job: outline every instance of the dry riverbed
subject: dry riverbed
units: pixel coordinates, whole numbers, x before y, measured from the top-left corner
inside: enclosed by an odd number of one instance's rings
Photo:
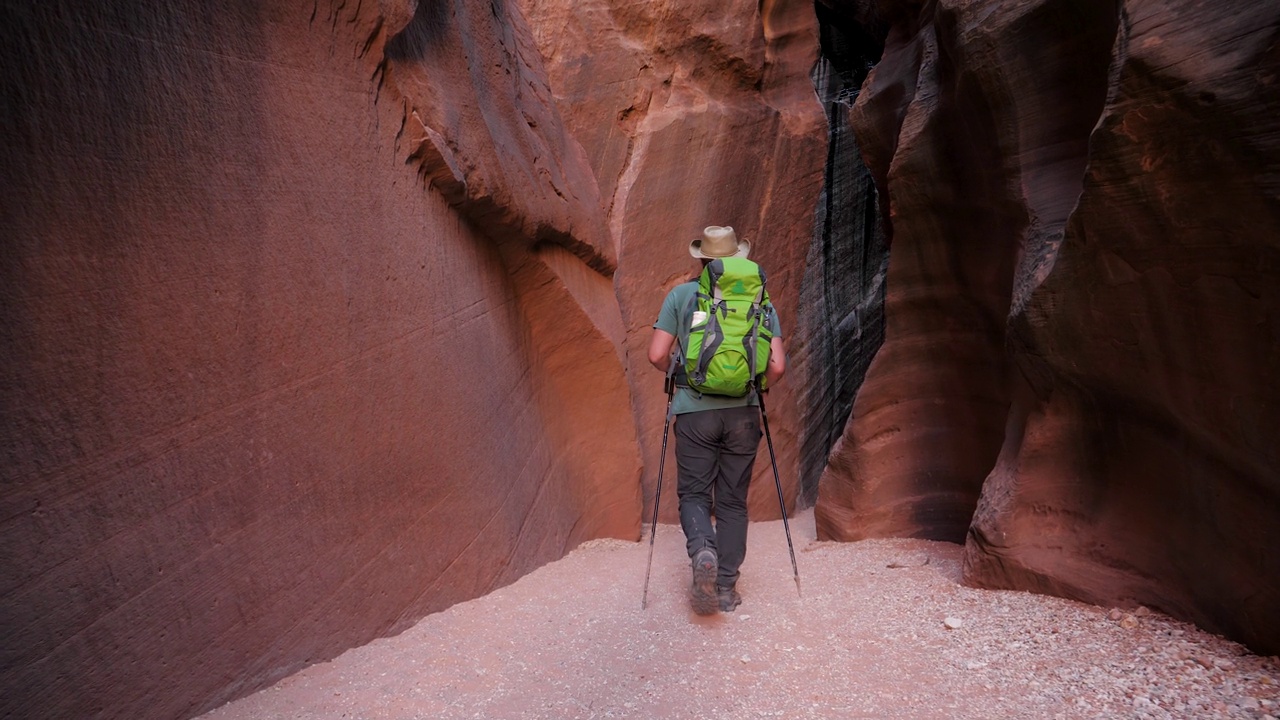
[[[960,718],[1280,718],[1280,658],[1254,656],[1237,644],[1151,611],[1122,611],[1020,592],[978,590],[959,585],[960,546],[916,540],[878,540],[847,544],[815,542],[811,512],[791,522],[804,597],[797,595],[781,522],[753,523],[738,610],[705,619],[691,614],[686,600],[689,571],[679,527],[659,525],[647,610],[640,607],[648,542],[593,541],[507,587],[433,615],[403,633],[356,648],[204,716],[206,720],[269,718]]]

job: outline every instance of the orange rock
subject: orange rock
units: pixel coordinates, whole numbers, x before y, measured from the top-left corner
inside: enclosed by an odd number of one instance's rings
[[[568,129],[581,142],[595,175],[619,261],[614,281],[626,333],[627,365],[644,464],[645,517],[651,512],[659,465],[665,402],[660,374],[647,363],[645,350],[665,292],[698,272],[686,248],[706,225],[730,225],[754,245],[752,256],[768,271],[768,284],[790,342],[797,325],[800,276],[812,232],[814,204],[820,191],[825,122],[807,76],[817,55],[816,21],[810,4],[791,2],[733,5],[708,1],[628,3],[593,0],[571,3],[521,2],[547,66],[551,86]],[[770,396],[766,404],[787,502],[797,495],[799,418],[793,392],[806,381],[802,368],[792,367],[790,376]],[[777,518],[780,511],[767,451],[762,444],[748,501],[751,519]],[[668,450],[661,520],[677,522],[673,448]]]

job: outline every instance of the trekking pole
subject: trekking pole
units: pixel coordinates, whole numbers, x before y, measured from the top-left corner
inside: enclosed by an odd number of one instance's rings
[[[794,577],[798,594],[802,598],[801,586],[787,517],[787,513],[773,446],[769,429],[766,410],[762,392],[757,392],[763,427],[768,447],[780,505]]]
[[[664,389],[667,394],[667,400],[659,469],[651,528],[650,543],[642,600],[642,610],[647,609],[647,592],[649,583],[660,503],[660,499],[668,436],[672,416],[671,409],[675,386],[674,376],[677,358],[673,356],[664,381]]]

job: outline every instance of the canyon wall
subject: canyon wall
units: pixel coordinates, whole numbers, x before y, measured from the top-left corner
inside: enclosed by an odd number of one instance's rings
[[[734,5],[707,1],[634,3],[613,0],[553,3],[522,1],[548,69],[551,87],[570,131],[580,140],[596,178],[619,258],[615,284],[626,333],[627,363],[644,466],[645,518],[649,517],[658,478],[666,397],[662,391],[662,375],[647,363],[646,351],[663,297],[672,287],[695,276],[700,267],[687,250],[706,225],[729,225],[753,246],[751,257],[764,267],[790,352],[805,359],[802,316],[813,312],[799,301],[815,206],[821,186],[826,123],[808,76],[818,56],[817,22],[811,3],[783,0]],[[769,396],[767,406],[784,494],[790,508],[799,489],[802,418],[797,396],[818,369],[804,361],[793,363],[788,376]],[[749,495],[750,518],[760,520],[781,516],[767,451],[762,445]],[[666,459],[661,521],[677,522],[673,448]]]
[[[820,485],[817,520],[821,538],[905,535],[966,542],[964,579],[978,586],[1029,589],[1105,604],[1147,604],[1272,653],[1280,651],[1280,562],[1272,551],[1280,521],[1280,382],[1280,72],[1280,9],[1274,3],[1131,1],[1085,5],[1058,0],[1031,2],[890,2],[875,7],[885,31],[884,57],[864,84],[852,113],[853,129],[881,195],[889,250],[884,344],[872,362]],[[866,11],[869,3],[835,2],[847,15]]]
[[[800,392],[804,430],[800,472],[802,501],[811,506],[817,500],[820,478],[827,465],[829,453],[842,436],[858,390],[871,363],[884,341],[884,308],[888,253],[880,209],[881,199],[850,122],[850,113],[867,76],[883,54],[883,32],[872,7],[846,6],[832,7],[816,2],[815,9],[820,24],[821,56],[814,72],[814,84],[825,109],[829,137],[822,190],[817,204],[813,238],[806,260],[801,295],[802,316],[798,320],[804,342],[797,347],[796,361],[808,370]]]
[[[1263,3],[829,0],[754,4],[470,2],[147,4],[111,0],[87,9],[64,1],[3,5],[3,249],[0,258],[0,450],[3,454],[0,716],[187,717],[509,581],[593,536],[636,538],[654,506],[665,397],[644,353],[662,296],[698,269],[686,248],[706,224],[733,224],[766,269],[793,360],[789,378],[768,397],[785,501],[814,502],[822,539],[909,536],[964,542],[967,583],[1048,592],[1103,604],[1148,604],[1271,652],[1280,651],[1280,565],[1270,552],[1280,519],[1280,284],[1280,10]],[[749,501],[753,520],[779,517],[771,470],[763,447]],[[667,457],[662,520],[675,522],[675,462]]]
[[[588,538],[639,536],[640,461],[624,361],[625,328],[610,278],[618,260],[586,153],[565,130],[526,22],[513,6],[443,2],[315,3],[3,3],[4,58],[0,286],[1,606],[0,715],[7,717],[180,717],[192,715],[518,577]]]

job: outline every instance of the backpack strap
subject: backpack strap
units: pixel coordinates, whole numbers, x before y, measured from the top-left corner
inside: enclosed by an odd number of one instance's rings
[[[695,393],[699,399],[703,395],[689,386],[685,363],[687,352],[687,345],[693,313],[696,307],[699,294],[696,284],[689,295],[689,299],[677,313],[676,356],[676,366],[673,381],[676,387],[680,387]]]
[[[754,389],[757,384],[757,379],[759,372],[756,363],[756,348],[760,340],[763,312],[755,312],[750,329],[743,337],[743,347],[750,374],[749,387]]]
[[[707,279],[707,293],[701,293],[701,282],[694,297],[705,298],[708,302],[708,317],[702,340],[698,362],[692,373],[694,381],[700,383],[705,382],[707,372],[712,358],[724,339],[724,335],[721,329],[717,309],[721,311],[722,315],[727,316],[728,311],[719,282],[724,273],[724,262],[717,260],[707,264],[702,273]]]
[[[767,313],[771,307],[765,303],[765,291],[766,280],[763,268],[758,268],[760,280],[760,286],[753,300],[748,313],[748,320],[750,324],[750,331],[743,337],[744,353],[747,359],[750,376],[749,385],[749,393],[758,392],[757,383],[758,372],[755,349],[760,339],[760,332],[762,324],[767,320]]]
[[[697,365],[692,374],[695,381],[700,383],[705,381],[707,372],[712,358],[719,347],[725,339],[716,310],[717,306],[721,307],[727,316],[727,311],[722,300],[718,304],[713,302],[710,307]]]

